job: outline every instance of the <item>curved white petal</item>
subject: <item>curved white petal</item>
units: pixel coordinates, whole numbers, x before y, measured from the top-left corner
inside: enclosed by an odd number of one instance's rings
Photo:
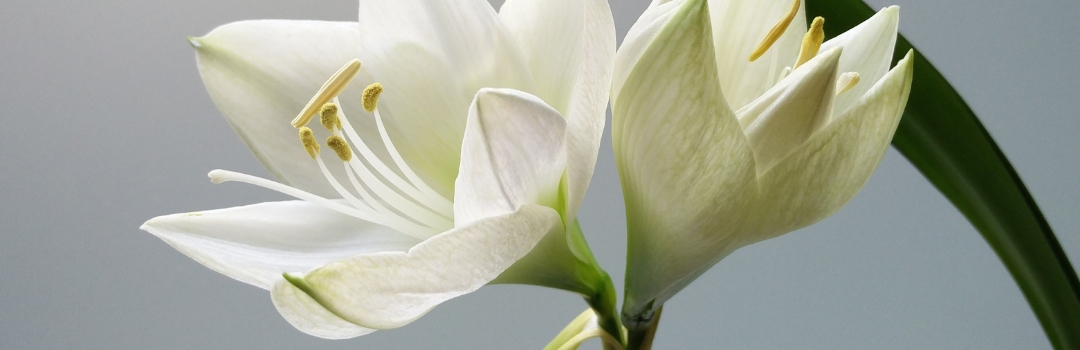
[[[753,62],[749,62],[749,56],[759,45],[776,23],[786,16],[793,6],[794,0],[731,0],[727,1],[709,1],[712,28],[719,76],[724,95],[729,105],[734,109],[742,108],[775,84],[783,68],[794,64],[799,52],[802,38],[807,29],[804,8],[801,4],[799,9],[793,20],[780,37],[765,54]]]
[[[375,329],[363,327],[343,319],[326,309],[302,290],[279,275],[278,279],[271,289],[271,299],[280,314],[292,325],[299,330],[310,335],[328,339],[343,339],[352,338],[372,333]]]
[[[357,254],[387,251],[404,251],[417,244],[418,240],[385,227],[366,222],[305,201],[282,201],[199,212],[176,214],[156,217],[143,224],[141,229],[156,235],[184,254],[213,270],[244,282],[266,289],[271,288],[284,272],[303,272],[336,260]]]
[[[333,314],[354,324],[375,329],[387,329],[399,327],[415,320],[442,302],[476,290],[492,280],[533,248],[538,241],[550,232],[562,230],[562,220],[554,209],[525,203],[512,213],[476,221],[468,225],[450,230],[417,245],[408,252],[390,252],[360,255],[337,261],[316,269],[291,282]],[[294,294],[274,296],[278,307],[308,307],[295,304],[310,305],[306,299]]]
[[[356,44],[362,37],[356,22],[287,21],[283,20],[258,20],[231,23],[218,27],[204,37],[190,39],[197,52],[197,65],[210,96],[230,124],[260,162],[282,183],[323,196],[339,197],[309,157],[300,143],[296,129],[289,124],[329,77],[349,60],[359,57],[361,50]],[[341,98],[345,110],[359,111],[361,81],[346,90]],[[379,140],[374,122],[369,120],[353,120],[353,124],[365,139]],[[373,144],[373,149],[378,155],[386,157],[380,144]],[[363,71],[357,80],[370,80]],[[327,135],[319,128],[314,128],[321,138]]]
[[[761,202],[766,205],[762,208],[762,236],[752,238],[759,241],[812,224],[833,213],[845,204],[862,188],[878,165],[890,143],[906,105],[911,83],[913,59],[911,52],[876,84],[851,109],[814,136],[761,178]]]
[[[517,40],[536,85],[536,90],[531,92],[563,114],[567,114],[571,96],[581,70],[585,52],[585,2],[578,0],[557,0],[551,1],[529,0],[509,0],[504,2],[499,12],[499,18],[511,35]]]
[[[615,35],[613,18],[607,0],[564,0],[552,1],[530,0],[509,0],[500,9],[500,16],[508,29],[517,39],[525,55],[536,83],[536,95],[565,116],[568,123],[568,166],[567,221],[572,222],[592,177],[606,119],[606,110],[615,53]]]
[[[454,200],[455,226],[459,227],[483,218],[514,212],[520,204],[540,204],[559,210],[559,186],[566,168],[566,122],[558,112],[533,95],[510,89],[482,89],[477,94],[470,110],[461,153],[461,163]]]
[[[735,116],[723,99],[715,65],[711,27],[703,0],[686,1],[640,58],[613,107],[613,144],[626,204],[628,235],[628,254],[624,314],[636,315],[654,300],[660,306],[666,291],[682,289],[675,283],[699,267],[728,237],[708,235],[727,225],[720,214],[742,213],[739,197],[756,190],[753,152]]]
[[[837,48],[818,55],[794,71],[786,78],[743,109],[736,112],[754,151],[757,174],[762,174],[802,144],[827,123],[832,113],[832,105],[837,77],[838,60],[842,57],[841,50]]]
[[[883,9],[870,18],[844,33],[824,43],[821,48],[822,51],[837,47],[842,47],[844,51],[839,63],[839,72],[859,72],[861,82],[848,91],[837,96],[832,118],[838,117],[847,111],[854,103],[860,100],[868,90],[889,71],[889,66],[892,60],[897,34],[899,18],[899,7],[892,6]]]
[[[685,0],[676,0],[659,4],[655,1],[639,18],[629,30],[616,54],[612,79],[611,96],[611,105],[615,105],[626,81],[637,65],[641,57],[654,42],[655,38],[666,25]]]
[[[385,87],[379,106],[390,134],[402,156],[427,183],[448,198],[452,197],[454,181],[458,170],[459,152],[469,106],[476,92],[483,87],[511,88],[527,91],[533,90],[532,77],[514,38],[503,27],[491,6],[484,0],[373,0],[360,2],[359,24],[362,35],[356,42],[364,68]]]

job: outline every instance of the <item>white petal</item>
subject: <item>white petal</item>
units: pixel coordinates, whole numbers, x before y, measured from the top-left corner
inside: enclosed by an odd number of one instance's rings
[[[452,197],[453,185],[458,168],[460,146],[469,106],[475,93],[482,87],[512,88],[529,91],[533,88],[532,78],[516,42],[501,24],[494,10],[485,0],[373,0],[360,2],[359,17],[361,37],[357,42],[364,68],[385,87],[379,106],[390,134],[402,156],[425,181],[448,198]]]
[[[526,204],[513,213],[477,221],[469,225],[445,232],[419,244],[406,253],[394,252],[361,255],[341,260],[311,271],[302,278],[291,281],[325,308],[342,319],[361,326],[376,329],[388,329],[402,326],[420,317],[442,302],[476,290],[491,281],[512,264],[531,250],[538,241],[548,233],[562,230],[562,221],[558,213],[550,208]],[[292,305],[309,303],[306,299],[295,296],[276,296],[275,304],[279,307],[307,307]]]
[[[385,227],[369,223],[305,201],[285,201],[264,203],[216,210],[160,216],[148,221],[140,228],[159,237],[181,252],[213,270],[239,280],[268,290],[284,272],[303,272],[338,259],[358,254],[386,251],[404,251],[417,244],[418,240]]]
[[[846,113],[815,135],[796,151],[761,178],[763,206],[761,212],[772,214],[762,217],[763,236],[754,237],[752,241],[760,241],[776,235],[809,225],[835,212],[851,199],[864,185],[880,162],[891,141],[907,101],[912,77],[912,55],[909,51],[907,56]]]
[[[510,89],[482,89],[476,96],[469,113],[469,118],[461,151],[461,167],[455,187],[456,191],[454,203],[455,223],[458,227],[483,218],[513,212],[522,204],[539,204],[562,210],[559,206],[559,185],[565,171],[566,161],[565,143],[566,122],[558,112],[533,95]]]
[[[573,90],[580,72],[587,47],[584,45],[585,15],[583,2],[578,0],[557,0],[551,1],[529,0],[509,0],[504,3],[499,12],[500,19],[510,33],[518,42],[536,85],[536,90],[532,92],[562,114],[567,114]]]
[[[278,275],[278,280],[271,290],[271,299],[280,314],[292,325],[299,330],[310,335],[328,339],[343,339],[352,338],[372,333],[374,329],[363,327],[343,319],[323,307],[303,291]]]
[[[710,235],[726,225],[721,218],[723,213],[737,213],[741,211],[739,198],[756,190],[753,153],[733,112],[725,103],[717,75],[711,36],[712,32],[703,0],[686,1],[638,61],[613,107],[613,144],[625,198],[628,230],[628,254],[624,313],[635,315],[653,302],[658,306],[669,296],[689,282],[685,277],[718,254],[725,238]]]
[[[889,69],[897,36],[897,31],[899,19],[899,7],[893,6],[884,9],[852,29],[824,43],[821,48],[822,51],[837,47],[843,47],[843,53],[839,65],[839,72],[859,72],[861,82],[850,90],[837,96],[833,114],[834,118],[840,116],[866,93]]]
[[[626,81],[637,65],[641,57],[654,42],[655,37],[666,25],[670,19],[685,0],[675,0],[662,3],[655,2],[641,15],[628,32],[618,50],[616,55],[612,79],[611,98],[611,104],[615,105]]]
[[[190,39],[196,49],[198,67],[209,94],[226,119],[263,165],[283,183],[323,196],[338,197],[301,145],[296,130],[290,123],[329,77],[346,62],[357,57],[361,52],[355,43],[362,37],[355,22],[259,20],[231,23],[217,28],[205,37]],[[343,93],[344,110],[360,111],[361,81]],[[353,119],[353,126],[367,139],[379,140],[373,121]],[[385,155],[380,143],[371,145],[379,156]],[[326,136],[320,128],[314,128],[321,138]],[[370,80],[362,70],[359,80]]]
[[[793,0],[731,0],[729,1],[710,1],[710,13],[712,20],[717,63],[722,89],[729,105],[734,109],[741,108],[766,91],[776,82],[783,67],[792,65],[796,59],[800,48],[802,38],[807,29],[804,10],[802,4],[794,19],[780,37],[765,54],[753,62],[749,62],[749,56],[759,45],[775,24],[785,17],[792,7]]]
[[[592,177],[606,119],[606,110],[615,50],[615,35],[613,18],[606,0],[561,0],[557,1],[523,0],[509,0],[501,7],[500,16],[507,27],[520,43],[537,85],[536,95],[565,116],[568,122],[568,176],[567,221],[572,222]]]
[[[825,125],[832,112],[832,104],[837,76],[837,62],[842,56],[839,48],[821,53],[794,71],[789,76],[737,113],[753,148],[758,174],[762,174],[806,141],[816,131]]]

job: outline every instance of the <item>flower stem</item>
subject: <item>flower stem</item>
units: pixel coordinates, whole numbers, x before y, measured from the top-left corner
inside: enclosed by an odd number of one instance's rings
[[[657,308],[651,321],[647,328],[638,330],[628,330],[626,350],[650,350],[660,321],[663,307]]]
[[[616,308],[615,290],[609,275],[601,269],[597,269],[599,274],[598,278],[595,281],[596,285],[594,287],[595,292],[591,295],[584,298],[597,315],[599,327],[612,336],[621,344],[626,344],[624,333]],[[605,342],[604,345],[605,350],[609,350],[611,346]]]

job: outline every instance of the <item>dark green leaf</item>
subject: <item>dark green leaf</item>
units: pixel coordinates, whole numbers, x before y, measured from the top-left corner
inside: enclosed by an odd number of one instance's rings
[[[892,143],[932,183],[959,209],[982,235],[1001,259],[1021,289],[1056,349],[1080,349],[1080,286],[1076,274],[1048,224],[1016,172],[973,112],[940,73],[924,58],[917,54],[909,102]],[[875,11],[859,0],[807,0],[807,17],[822,16],[827,19],[826,33],[829,38],[849,29],[873,15]],[[899,37],[894,62],[913,47],[905,38]]]

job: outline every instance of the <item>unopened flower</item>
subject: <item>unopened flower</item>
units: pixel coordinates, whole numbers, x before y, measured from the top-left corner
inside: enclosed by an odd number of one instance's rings
[[[657,1],[643,14],[627,36],[617,56],[612,92],[614,149],[624,192],[628,225],[628,261],[623,316],[629,329],[647,325],[651,312],[735,249],[810,225],[835,212],[858,192],[881,160],[902,115],[910,87],[912,60],[910,54],[889,71],[897,31],[898,7],[887,8],[855,28],[825,43],[820,17],[807,29],[799,0],[701,0]]]

